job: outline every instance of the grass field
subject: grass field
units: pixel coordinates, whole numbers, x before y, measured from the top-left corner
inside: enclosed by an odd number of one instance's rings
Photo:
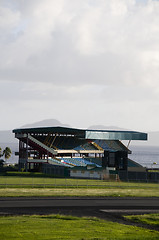
[[[10,187],[16,185],[16,187],[27,186],[38,187],[42,186],[42,187],[46,186],[51,187],[78,187],[103,187],[101,188],[108,187],[114,187],[127,188],[125,187],[139,188],[141,187],[146,189],[149,188],[156,188],[159,186],[158,184],[134,182],[125,182],[107,181],[101,180],[85,179],[81,179],[61,178],[52,178],[46,177],[48,178],[42,177],[26,177],[8,176],[0,176],[0,186],[3,187],[3,185],[10,186]]]
[[[126,216],[124,217],[134,222],[138,222],[148,225],[157,226],[159,229],[159,214],[146,214],[142,215],[136,215]]]
[[[159,197],[159,184],[155,183],[120,182],[110,181],[95,180],[87,179],[56,178],[45,176],[41,174],[19,173],[9,173],[5,176],[0,176],[0,196],[3,197],[32,196],[103,196],[126,197],[136,197],[134,196],[143,197]]]
[[[0,240],[10,240],[14,239],[16,240],[27,239],[31,240],[36,239],[40,240],[51,239],[59,239],[63,240],[68,239],[72,239],[76,240],[81,239],[93,239],[91,240],[104,239],[110,240],[117,239],[145,239],[143,240],[152,239],[159,239],[159,235],[157,231],[148,230],[133,226],[129,226],[102,220],[95,218],[80,218],[69,216],[52,215],[44,216],[37,216],[8,216],[4,217],[0,216]],[[159,197],[159,184],[141,183],[119,182],[95,180],[54,178],[40,174],[18,173],[9,173],[5,176],[0,176],[0,197],[47,196],[107,196],[122,197],[127,196],[136,197]],[[132,221],[149,221],[149,224],[154,224],[151,222],[157,222],[158,217],[152,215],[151,220],[143,220],[144,218],[138,215],[138,220],[134,220],[132,215]]]
[[[60,240],[71,239],[75,240],[82,239],[90,239],[95,240],[100,239],[104,240],[105,239],[110,240],[119,239],[133,239],[131,240],[140,239],[148,240],[153,239],[159,239],[158,236],[159,236],[157,231],[148,230],[141,228],[133,226],[129,226],[102,220],[95,218],[80,218],[69,216],[52,215],[44,216],[37,216],[20,216],[0,217],[0,239],[3,240],[29,240],[37,239],[40,240],[53,239]]]
[[[78,196],[89,197],[98,196],[105,197],[109,196],[116,197],[159,197],[159,192],[152,189],[150,189],[146,191],[143,189],[123,189],[117,188],[117,189],[109,187],[108,189],[88,188],[65,188],[15,188],[1,188],[0,191],[0,197],[26,197],[33,196],[31,197],[38,196],[44,196],[42,197],[49,196],[63,196],[61,197],[68,196]]]

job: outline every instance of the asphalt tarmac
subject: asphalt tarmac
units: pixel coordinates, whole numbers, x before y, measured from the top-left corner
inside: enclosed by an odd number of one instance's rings
[[[0,215],[7,214],[41,214],[58,213],[58,211],[63,212],[68,211],[72,213],[75,212],[79,212],[80,215],[87,215],[90,208],[94,213],[94,210],[99,212],[103,211],[108,212],[120,212],[125,211],[133,213],[133,211],[144,212],[148,211],[151,212],[159,212],[159,198],[129,198],[131,197],[123,198],[111,198],[109,197],[105,198],[99,197],[95,197],[91,198],[91,197],[86,198],[76,197],[72,198],[68,197],[52,198],[54,197],[39,197],[35,198],[31,197],[23,197],[19,198],[0,198]]]
[[[76,197],[72,198],[68,197],[52,198],[54,197],[30,197],[10,198],[0,198],[0,216],[17,215],[28,215],[39,214],[37,215],[59,214],[76,216],[80,217],[85,216],[96,217],[112,221],[130,225],[137,225],[142,227],[146,227],[141,224],[134,224],[125,220],[123,215],[136,214],[155,213],[159,213],[159,198],[136,198],[138,197],[132,198],[129,197],[125,198],[95,197],[91,198],[91,197],[86,198]],[[158,227],[153,227],[147,226],[147,228],[158,230]]]
[[[48,207],[54,207],[52,208],[61,207],[82,207],[80,208],[87,207],[94,207],[110,209],[141,209],[158,209],[159,211],[159,198],[114,198],[116,197],[108,198],[100,198],[96,197],[90,198],[82,198],[78,197],[70,198],[65,197],[63,198],[55,198],[49,197],[45,198],[41,197],[35,198],[29,197],[31,198],[20,197],[22,198],[0,198],[0,210],[4,208],[20,208],[33,207],[31,208],[39,207],[43,208]]]

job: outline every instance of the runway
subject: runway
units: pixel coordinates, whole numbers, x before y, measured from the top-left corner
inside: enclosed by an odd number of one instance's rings
[[[57,211],[63,212],[68,211],[72,213],[77,211],[83,215],[90,209],[94,212],[95,209],[96,213],[98,211],[104,210],[108,212],[108,210],[114,212],[128,211],[132,212],[137,210],[140,211],[151,211],[149,212],[159,211],[159,198],[129,198],[131,197],[125,198],[109,198],[111,197],[103,198],[99,197],[87,198],[73,197],[75,198],[66,197],[62,198],[42,197],[35,198],[29,197],[24,197],[22,198],[0,198],[0,215],[7,214],[38,214],[45,214],[59,212]]]
[[[117,222],[123,224],[140,226],[141,227],[145,227],[143,224],[137,223],[132,223],[131,221],[125,220],[124,215],[135,214],[155,213],[159,213],[159,198],[116,198],[104,197],[106,198],[98,197],[90,197],[86,198],[76,197],[72,198],[68,197],[52,198],[54,197],[32,197],[10,198],[0,198],[0,216],[21,215],[33,215],[35,214],[40,215],[59,214],[76,216],[81,217],[85,216],[88,217],[96,217],[107,220]],[[153,229],[158,231],[158,227],[147,226],[145,228]]]
[[[3,208],[17,208],[34,207],[32,208],[41,207],[43,208],[48,207],[54,207],[52,208],[61,207],[93,207],[104,208],[127,209],[141,209],[145,208],[150,209],[159,209],[159,198],[114,198],[116,197],[108,198],[97,198],[99,197],[93,198],[78,198],[80,197],[74,198],[66,198],[68,197],[60,198],[50,198],[52,197],[45,198],[41,197],[35,198],[28,198],[22,197],[24,198],[0,198],[0,210]]]

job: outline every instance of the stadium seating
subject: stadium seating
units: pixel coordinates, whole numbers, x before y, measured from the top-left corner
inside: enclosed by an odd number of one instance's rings
[[[58,158],[61,160],[65,163],[76,166],[80,166],[95,165],[97,167],[101,167],[101,165],[97,164],[94,162],[93,161],[89,161],[89,157],[88,159],[82,158],[68,158],[64,157],[66,158]]]
[[[71,165],[69,165],[63,162],[62,162],[59,160],[53,158],[49,158],[48,162],[51,164],[63,166],[68,167],[74,167]]]
[[[104,150],[109,151],[113,151],[111,150],[116,151],[128,151],[128,150],[120,141],[116,140],[95,140],[95,143]]]

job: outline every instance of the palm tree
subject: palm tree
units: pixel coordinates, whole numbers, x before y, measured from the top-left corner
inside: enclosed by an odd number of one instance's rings
[[[3,155],[2,152],[2,148],[0,146],[0,157],[4,156]]]
[[[6,147],[3,151],[3,156],[4,154],[5,161],[10,158],[11,154],[12,153],[10,148],[8,147]]]
[[[0,159],[0,169],[3,168],[4,162],[4,160],[2,159]]]

